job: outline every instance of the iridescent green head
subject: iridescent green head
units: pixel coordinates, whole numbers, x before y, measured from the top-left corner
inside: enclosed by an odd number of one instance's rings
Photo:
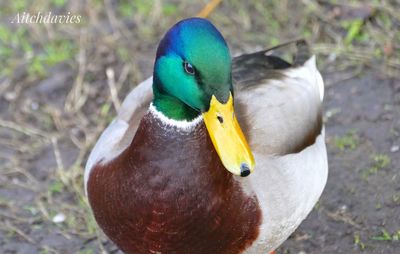
[[[153,78],[154,106],[167,117],[176,120],[191,120],[201,114],[212,142],[225,168],[236,175],[247,176],[253,171],[255,163],[251,151],[234,113],[232,89],[231,66],[231,56],[225,40],[220,33],[209,21],[199,18],[191,18],[179,22],[170,29],[161,41],[157,51]]]
[[[158,48],[154,69],[154,81],[153,85],[154,97],[153,103],[158,110],[168,117],[177,120],[190,120],[202,113],[208,111],[213,94],[219,102],[227,102],[232,88],[231,69],[231,58],[228,46],[221,34],[212,23],[205,19],[199,18],[190,18],[181,21],[174,25],[165,35],[161,41]]]

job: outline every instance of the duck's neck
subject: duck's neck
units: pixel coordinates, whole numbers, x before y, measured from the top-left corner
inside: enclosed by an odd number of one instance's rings
[[[160,91],[157,86],[153,85],[153,91],[154,95],[153,104],[156,109],[168,118],[179,121],[191,121],[198,117],[200,113],[196,111],[175,97],[171,96]]]

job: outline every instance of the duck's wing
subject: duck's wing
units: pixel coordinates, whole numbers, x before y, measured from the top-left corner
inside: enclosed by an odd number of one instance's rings
[[[324,91],[322,78],[316,67],[315,57],[309,55],[307,44],[302,40],[279,46],[272,49],[238,57],[233,59],[233,69],[235,100],[235,111],[244,133],[247,137],[255,159],[256,166],[253,174],[246,178],[236,178],[246,192],[256,196],[262,211],[263,220],[257,240],[246,253],[267,253],[277,248],[294,231],[310,212],[321,195],[327,180],[328,168],[326,149],[322,124],[322,102]],[[293,61],[285,60],[277,52],[288,52],[287,48],[294,45],[297,52]]]
[[[107,162],[119,155],[132,141],[140,122],[140,121],[147,111],[150,103],[153,99],[152,86],[153,79],[151,76],[132,90],[124,100],[118,112],[117,116],[104,131],[98,140],[91,152],[85,167],[84,181],[86,191],[86,184],[88,180],[90,172],[93,166],[99,162]]]
[[[233,58],[233,71],[235,102],[235,112],[252,149],[261,154],[280,155],[299,152],[308,146],[313,144],[322,130],[322,120],[321,109],[324,90],[322,77],[317,69],[314,56],[310,56],[307,44],[302,40],[292,42],[270,49]],[[285,52],[286,48],[293,45],[297,46],[294,60],[290,63],[279,56],[279,51]]]

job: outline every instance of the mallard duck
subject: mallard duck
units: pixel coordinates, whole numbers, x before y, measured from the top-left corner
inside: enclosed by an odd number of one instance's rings
[[[310,56],[305,41],[297,41],[297,55],[292,64],[273,54],[273,50],[266,50],[233,58],[222,35],[212,23],[203,18],[190,18],[178,22],[165,34],[157,49],[153,75],[131,91],[124,101],[117,116],[102,134],[90,155],[85,170],[85,189],[96,221],[107,236],[125,253],[138,254],[158,253],[193,254],[213,254],[268,253],[274,250],[294,231],[310,212],[320,196],[326,183],[328,170],[327,157],[321,113],[321,106],[324,93],[323,80],[316,67],[315,56]]]

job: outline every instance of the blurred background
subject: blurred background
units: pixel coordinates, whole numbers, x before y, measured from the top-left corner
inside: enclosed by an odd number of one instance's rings
[[[101,132],[112,119],[125,95],[141,81],[151,75],[156,48],[159,40],[169,27],[181,19],[195,15],[207,4],[206,0],[191,1],[133,0],[70,0],[4,0],[0,5],[0,253],[76,253],[85,254],[119,252],[100,232],[88,208],[83,189],[83,169],[89,152]],[[284,0],[254,1],[224,0],[209,17],[224,35],[234,55],[267,48],[289,40],[303,37],[310,41],[326,85],[324,119],[326,126],[330,168],[328,184],[318,204],[304,223],[278,250],[278,254],[339,253],[400,253],[400,11],[400,0],[343,1],[337,0],[322,1],[308,0],[292,1]],[[68,24],[19,24],[11,21],[25,12],[30,14],[81,15],[80,23]]]

